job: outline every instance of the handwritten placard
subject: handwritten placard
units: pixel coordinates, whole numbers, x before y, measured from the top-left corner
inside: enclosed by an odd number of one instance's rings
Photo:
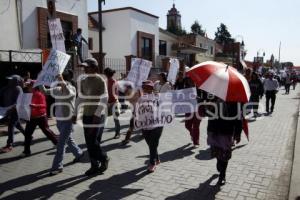
[[[31,112],[30,104],[31,104],[32,97],[32,93],[23,93],[18,96],[17,103],[16,107],[19,118],[28,121],[30,120]]]
[[[59,18],[55,18],[57,19],[52,19],[48,20],[48,22],[50,33],[51,40],[52,46],[53,49],[58,50],[65,53],[66,52],[65,47],[65,40],[62,27],[61,24],[61,22]]]
[[[171,60],[170,58],[170,68],[168,74],[167,80],[174,85],[176,81],[177,75],[179,68],[179,60],[177,59],[172,58]]]
[[[39,75],[38,76],[36,83],[35,82],[34,87],[41,85],[51,86],[51,82],[52,83],[55,81],[58,74],[62,74],[70,58],[71,57],[67,54],[57,50],[52,49],[49,56],[47,61],[43,67],[43,68]]]
[[[139,58],[133,58],[132,61],[131,65],[131,69],[127,77],[127,80],[133,83],[136,88],[140,88],[142,86],[142,82],[148,79],[149,73],[152,66],[152,62],[150,61]]]

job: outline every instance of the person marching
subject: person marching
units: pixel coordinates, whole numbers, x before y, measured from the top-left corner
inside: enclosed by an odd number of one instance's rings
[[[6,107],[10,107],[10,108],[6,113],[5,117],[8,121],[8,136],[7,143],[5,147],[1,148],[0,153],[5,153],[10,152],[13,148],[15,129],[16,128],[24,135],[25,135],[25,131],[20,122],[20,121],[16,108],[17,100],[19,95],[23,93],[22,88],[21,86],[23,82],[21,77],[17,75],[13,75],[9,77],[7,77],[8,81],[8,85],[2,89],[1,88],[0,94],[1,106]]]
[[[55,175],[63,171],[63,161],[65,150],[66,143],[75,157],[73,163],[79,162],[84,155],[82,151],[75,142],[72,136],[73,128],[73,124],[71,118],[74,114],[74,110],[76,94],[76,90],[74,86],[69,82],[68,77],[70,77],[68,72],[65,72],[57,77],[58,83],[56,86],[46,90],[45,86],[41,86],[40,88],[42,92],[48,95],[52,95],[55,100],[55,114],[57,122],[57,128],[60,133],[58,142],[57,147],[57,151],[53,160],[52,169],[51,167],[50,175]]]
[[[211,147],[211,156],[216,158],[217,162],[216,167],[219,173],[219,179],[217,183],[219,185],[224,185],[226,182],[226,175],[227,167],[232,155],[232,145],[234,141],[237,145],[240,141],[242,129],[242,118],[239,113],[239,107],[238,103],[225,102],[219,98],[215,97],[216,98],[212,101],[216,103],[214,107],[206,106],[209,111],[215,115],[208,118],[207,134],[208,134],[207,140],[207,144]]]
[[[251,79],[249,83],[251,93],[250,100],[250,101],[253,105],[252,104],[251,109],[253,109],[254,117],[256,118],[258,115],[259,99],[261,99],[264,93],[264,90],[263,85],[258,76],[256,72],[253,72],[251,78]]]
[[[83,114],[82,119],[85,139],[89,156],[91,164],[91,168],[84,173],[88,176],[102,173],[107,170],[109,161],[109,157],[107,155],[102,149],[100,145],[104,128],[105,118],[104,109],[107,105],[107,88],[105,80],[98,74],[98,63],[96,59],[92,58],[88,58],[80,65],[84,67],[85,73],[84,78],[80,80],[78,87],[78,92],[79,94],[76,100],[74,116],[72,118],[74,124],[77,120],[77,115],[79,106],[83,106]]]
[[[278,91],[279,87],[278,81],[275,78],[274,80],[274,76],[272,72],[268,72],[268,76],[267,77],[264,81],[264,86],[266,97],[266,110],[267,114],[273,113],[275,104],[276,99],[276,95]],[[270,101],[271,99],[271,111],[269,105]]]
[[[142,133],[148,146],[150,154],[149,166],[148,167],[148,172],[152,173],[153,172],[156,170],[156,166],[160,164],[160,161],[157,148],[158,148],[159,142],[159,140],[162,134],[163,128],[164,127],[154,127],[156,128],[152,128],[142,129]],[[148,80],[146,81],[144,81],[142,85],[143,94],[141,97],[142,99],[144,95],[153,95],[154,93],[154,85],[152,81]]]
[[[167,77],[166,73],[163,73],[163,72],[158,75],[159,80],[154,83],[154,92],[157,93],[164,93],[170,91],[172,88],[171,84],[167,81]]]
[[[120,138],[120,123],[118,118],[120,114],[120,108],[118,99],[117,95],[118,93],[118,89],[117,82],[113,77],[115,73],[115,71],[109,68],[105,68],[107,69],[104,69],[104,73],[107,78],[108,99],[108,116],[110,116],[112,115],[114,120],[115,126],[115,134],[114,139],[116,139]]]
[[[26,83],[28,92],[33,94],[32,95],[32,100],[30,105],[31,109],[31,116],[30,121],[26,123],[25,134],[24,152],[19,156],[24,157],[31,156],[31,152],[30,148],[32,140],[32,136],[36,128],[36,126],[39,126],[42,131],[52,143],[56,146],[58,142],[58,136],[49,128],[46,109],[47,107],[45,95],[36,87],[34,87],[35,80],[31,80],[31,81]]]

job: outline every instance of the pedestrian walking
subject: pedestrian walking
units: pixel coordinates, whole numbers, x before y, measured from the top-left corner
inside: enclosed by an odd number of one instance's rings
[[[108,116],[110,116],[112,115],[114,120],[115,126],[115,134],[114,139],[116,139],[120,138],[120,128],[121,130],[120,123],[118,118],[120,115],[120,105],[118,99],[118,87],[117,82],[113,77],[115,73],[115,71],[110,68],[106,68],[105,70],[104,68],[104,73],[107,78],[107,82],[108,98]]]
[[[46,103],[46,99],[44,95],[37,87],[33,87],[35,82],[36,81],[32,80],[28,83],[26,83],[27,88],[28,92],[32,93],[32,100],[30,105],[31,109],[31,114],[30,121],[26,122],[25,135],[24,152],[19,156],[24,157],[31,156],[31,152],[30,148],[32,140],[32,136],[37,126],[39,126],[42,131],[51,142],[55,145],[57,145],[58,140],[58,136],[49,128],[46,109],[47,107]]]
[[[158,148],[159,144],[159,140],[162,134],[163,128],[164,127],[155,127],[157,128],[142,129],[142,133],[148,146],[150,154],[149,166],[148,167],[148,172],[152,173],[153,172],[156,170],[156,166],[160,164],[160,161],[157,148]],[[149,95],[154,94],[154,85],[152,81],[148,80],[146,81],[144,81],[142,85],[143,94],[145,95]],[[143,97],[142,95],[141,99]]]
[[[290,90],[290,87],[292,82],[290,73],[287,73],[285,80],[285,90],[286,90],[285,94],[289,94]]]
[[[266,110],[267,114],[273,113],[275,104],[276,99],[276,95],[278,91],[279,87],[278,81],[275,78],[274,80],[274,76],[272,72],[269,72],[267,77],[264,81],[264,88],[266,96]],[[270,102],[271,100],[271,107],[269,106]]]
[[[185,88],[185,79],[183,73],[184,72],[179,72],[177,76],[177,77],[176,81],[174,85],[174,90],[180,90]]]
[[[79,93],[77,100],[76,98],[75,110],[73,118],[73,123],[76,123],[77,119],[77,115],[79,106],[83,106],[83,114],[82,119],[85,139],[90,160],[91,165],[90,169],[84,173],[88,176],[97,174],[102,173],[107,170],[109,161],[109,157],[107,155],[102,149],[100,145],[104,128],[105,119],[105,115],[104,111],[107,104],[107,88],[105,80],[98,74],[98,63],[96,59],[92,58],[89,58],[80,65],[84,67],[85,73],[84,78],[80,80],[78,87]]]
[[[25,131],[20,122],[16,108],[16,106],[17,100],[19,95],[23,93],[21,85],[23,85],[22,82],[23,82],[21,77],[17,75],[13,75],[9,77],[7,77],[8,81],[8,85],[2,89],[0,90],[0,94],[1,106],[5,107],[9,107],[9,109],[5,115],[4,119],[2,119],[3,121],[7,120],[8,124],[7,128],[8,136],[7,143],[5,147],[1,148],[0,152],[5,153],[10,152],[13,148],[15,129],[16,128],[24,135],[25,135]]]
[[[250,113],[252,109],[255,119],[258,115],[259,101],[262,97],[264,93],[264,90],[263,85],[258,76],[256,72],[253,72],[252,75],[251,79],[249,83],[250,91],[251,91],[250,102],[251,104],[250,109]]]
[[[233,103],[226,102],[216,97],[213,101],[215,104],[215,106],[208,106],[207,109],[215,116],[209,116],[208,120],[207,133],[207,144],[210,146],[212,158],[216,158],[217,162],[216,167],[219,173],[219,179],[217,183],[219,185],[224,185],[226,182],[226,173],[229,161],[232,156],[232,144],[241,142],[240,141],[242,129],[242,117],[240,112],[241,108],[238,103]]]
[[[73,128],[72,117],[74,113],[75,102],[76,94],[76,90],[74,86],[70,82],[69,77],[69,72],[67,71],[57,77],[58,84],[54,87],[47,89],[43,86],[40,87],[42,92],[55,98],[55,110],[56,110],[55,114],[57,122],[57,128],[60,133],[57,146],[57,150],[55,156],[53,160],[52,167],[49,175],[55,175],[63,171],[63,162],[66,143],[72,153],[75,157],[73,163],[79,162],[83,155],[82,151],[75,142],[72,136]]]

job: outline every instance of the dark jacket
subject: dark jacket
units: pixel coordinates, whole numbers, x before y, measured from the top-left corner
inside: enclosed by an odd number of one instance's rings
[[[256,80],[251,80],[249,83],[251,94],[253,96],[263,96],[264,92],[264,88],[262,82],[258,79]]]
[[[209,106],[208,109],[210,112],[215,114],[217,116],[211,115],[209,117],[207,131],[215,134],[219,134],[236,136],[240,136],[242,131],[242,123],[241,112],[238,112],[238,110],[241,110],[241,106],[237,103],[220,102],[216,102],[216,107]],[[224,119],[224,117],[230,118],[232,119]],[[217,109],[218,111],[214,110]]]

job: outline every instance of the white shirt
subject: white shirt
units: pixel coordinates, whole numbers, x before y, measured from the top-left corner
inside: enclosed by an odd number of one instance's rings
[[[154,85],[154,91],[157,93],[164,93],[170,91],[172,88],[169,82],[167,82],[163,85],[160,84],[160,81],[156,81]]]

